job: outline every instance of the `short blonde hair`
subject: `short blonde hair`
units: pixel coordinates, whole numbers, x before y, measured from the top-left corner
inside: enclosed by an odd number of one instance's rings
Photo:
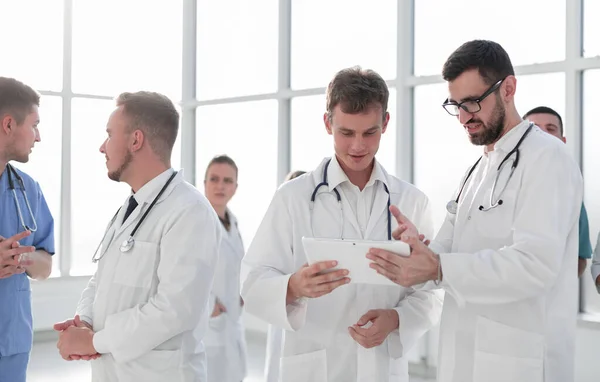
[[[139,129],[143,132],[145,137],[148,141],[153,151],[165,161],[170,159],[173,147],[177,137],[179,125],[179,115],[173,103],[168,97],[156,92],[139,91],[135,93],[126,92],[119,95],[116,101],[118,107],[122,107],[124,114],[129,118],[131,123],[128,127],[129,132]]]

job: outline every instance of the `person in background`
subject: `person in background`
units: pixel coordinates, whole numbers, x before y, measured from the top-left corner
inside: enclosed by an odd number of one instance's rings
[[[281,354],[283,337],[281,329],[277,328],[270,323],[268,326],[265,368],[264,372],[265,376],[265,382],[277,382],[279,379],[279,365]],[[286,182],[296,178],[306,173],[305,171],[299,170],[288,173],[285,179]]]
[[[221,155],[213,158],[209,163],[206,170],[204,184],[206,196],[220,219],[222,231],[222,238],[219,255],[209,302],[211,315],[208,331],[205,338],[208,368],[208,382],[241,382],[246,375],[247,368],[246,363],[247,356],[245,336],[242,320],[242,313],[243,301],[240,295],[240,264],[245,252],[236,217],[232,213],[228,206],[229,202],[235,194],[238,186],[238,168],[235,162],[227,155]]]
[[[38,280],[46,279],[50,275],[52,266],[52,256],[55,252],[54,229],[54,221],[39,184],[27,174],[8,163],[12,161],[26,163],[36,142],[41,140],[38,125],[40,121],[38,110],[40,99],[39,94],[29,86],[12,78],[0,77],[0,382],[24,382],[33,339],[30,282],[29,277]]]
[[[566,138],[564,135],[564,129],[561,116],[554,110],[545,106],[539,106],[532,109],[522,117],[534,123],[544,131],[552,135],[566,143]],[[578,259],[578,276],[580,277],[586,269],[588,259],[592,258],[592,248],[590,238],[589,225],[587,213],[583,202],[579,220],[579,236]]]

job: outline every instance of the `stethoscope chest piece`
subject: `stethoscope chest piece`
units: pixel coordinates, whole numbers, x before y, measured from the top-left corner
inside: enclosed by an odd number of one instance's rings
[[[120,251],[124,253],[130,251],[133,247],[135,243],[135,241],[134,237],[130,236],[127,240],[123,241],[120,247]]]
[[[451,214],[457,214],[458,204],[456,200],[452,200],[448,202],[446,206],[447,211]]]

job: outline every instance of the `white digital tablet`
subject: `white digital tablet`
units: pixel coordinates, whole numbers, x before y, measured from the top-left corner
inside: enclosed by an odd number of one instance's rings
[[[334,239],[303,237],[302,240],[306,256],[309,264],[311,264],[322,261],[329,261],[336,260],[339,264],[333,269],[347,269],[349,272],[350,283],[355,283],[385,285],[397,285],[385,277],[379,274],[368,265],[373,261],[365,257],[371,248],[378,248],[390,251],[402,256],[408,256],[410,253],[410,247],[405,243],[401,241],[382,241],[360,240]]]

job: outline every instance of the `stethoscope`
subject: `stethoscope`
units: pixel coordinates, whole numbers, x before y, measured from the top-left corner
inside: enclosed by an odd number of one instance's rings
[[[311,196],[310,204],[311,224],[311,229],[313,232],[314,237],[314,226],[312,221],[313,217],[313,213],[314,205],[318,190],[323,186],[329,186],[327,179],[327,172],[331,159],[329,159],[324,167],[323,174],[323,178],[321,182],[315,188]],[[387,227],[388,235],[388,240],[392,240],[391,219],[390,204],[391,206],[390,194],[388,189],[385,183],[382,183],[385,191],[388,195],[387,206],[387,211],[388,223]],[[344,226],[342,205],[340,193],[334,187],[333,192],[335,193],[339,208],[340,212],[340,233],[339,235],[340,239],[343,239],[343,226]]]
[[[9,188],[12,192],[16,207],[19,219],[22,227],[26,231],[37,232],[37,223],[32,211],[27,195],[23,180],[21,176],[17,172],[12,165],[8,164],[7,163],[6,168],[8,182],[9,184]],[[19,185],[22,193],[24,197],[25,203],[31,219],[33,226],[28,226],[25,222],[14,185],[13,176],[16,178]]]
[[[512,150],[504,157],[498,167],[497,172],[490,195],[489,202],[490,206],[486,208],[482,205],[478,206],[480,211],[488,211],[503,204],[501,197],[511,179],[519,161],[519,147],[534,125],[533,123],[530,123],[528,128]],[[493,203],[493,197],[503,166],[514,153],[516,157],[512,163],[509,176],[504,186],[500,192],[497,201]],[[463,182],[459,192],[457,198],[448,202],[446,207],[448,212],[455,215],[457,212],[459,199],[468,180],[479,163],[482,157],[480,157],[470,169],[464,181]]]
[[[120,251],[123,253],[127,252],[131,250],[135,244],[135,240],[134,236],[138,229],[157,201],[166,189],[175,176],[176,176],[177,172],[174,172],[168,180],[164,185],[135,226],[128,238],[121,243],[120,247]],[[104,234],[102,239],[96,249],[92,258],[92,262],[96,263],[103,257],[107,250],[103,250],[100,257],[96,257],[99,250],[107,234],[111,227],[114,223],[121,208],[120,207],[112,218]],[[106,247],[107,249],[110,245],[110,242]]]

